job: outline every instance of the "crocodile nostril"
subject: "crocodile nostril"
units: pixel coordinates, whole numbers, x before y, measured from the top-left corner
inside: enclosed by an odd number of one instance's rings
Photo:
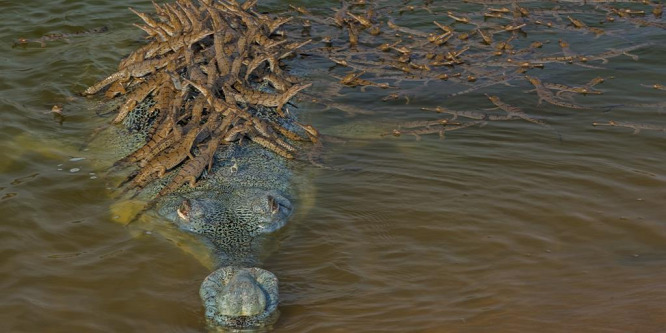
[[[280,205],[277,201],[274,196],[269,195],[268,198],[268,203],[270,208],[271,214],[275,214],[279,211],[280,207]]]
[[[288,215],[291,213],[293,207],[290,201],[286,198],[280,195],[270,194],[267,197],[268,203],[268,207],[270,210],[271,215],[283,214]]]
[[[178,216],[184,220],[189,220],[189,216],[191,209],[191,204],[189,199],[185,199],[181,204],[178,209],[177,212]]]

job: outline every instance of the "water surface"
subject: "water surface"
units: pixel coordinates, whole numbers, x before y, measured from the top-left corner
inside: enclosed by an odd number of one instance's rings
[[[592,126],[592,122],[614,120],[666,125],[663,112],[657,108],[622,106],[608,109],[574,110],[538,103],[528,82],[516,79],[511,86],[499,85],[453,98],[445,83],[429,84],[410,91],[410,103],[380,101],[388,92],[370,87],[366,92],[346,87],[339,101],[351,101],[373,113],[356,115],[304,102],[301,117],[327,134],[347,136],[346,142],[328,145],[324,161],[337,169],[315,171],[311,200],[301,202],[300,213],[280,235],[281,247],[265,260],[265,267],[280,277],[281,313],[275,332],[370,331],[485,332],[574,331],[597,332],[666,332],[666,168],[666,133],[646,130],[634,135],[631,129]],[[77,97],[77,93],[114,69],[119,59],[141,44],[142,32],[130,25],[138,20],[126,8],[149,11],[152,5],[146,1],[62,1],[11,1],[0,3],[3,28],[0,34],[0,105],[2,109],[0,203],[4,217],[0,225],[1,286],[0,327],[10,332],[123,331],[205,332],[203,311],[198,295],[199,285],[209,271],[172,242],[157,233],[135,233],[114,222],[110,199],[102,174],[80,149],[94,129],[108,121],[94,116],[95,101]],[[622,38],[599,38],[599,44],[588,44],[589,37],[568,36],[573,48],[597,52],[650,40],[653,44],[633,52],[639,59],[621,56],[612,59],[600,70],[561,64],[538,74],[554,82],[582,83],[596,76],[613,77],[599,86],[602,96],[577,96],[575,101],[586,105],[651,104],[664,102],[665,92],[640,85],[666,82],[666,35],[662,28],[630,28]],[[397,122],[434,118],[419,107],[449,106],[467,110],[481,110],[492,107],[483,93],[498,94],[503,100],[548,123],[552,129],[521,121],[499,122],[448,133],[444,140],[433,134],[422,138],[369,135],[378,130],[395,129]],[[106,33],[39,45],[10,48],[17,37],[36,38],[49,32],[75,32],[104,25],[110,28]],[[329,64],[316,61],[292,62],[293,69],[314,82],[331,82]],[[424,15],[421,20],[402,20],[403,25],[421,28],[431,20]],[[49,112],[54,104],[64,104],[64,119]],[[287,5],[273,0],[266,8],[285,11]],[[318,3],[322,14],[337,2]],[[559,35],[549,33],[553,44]]]

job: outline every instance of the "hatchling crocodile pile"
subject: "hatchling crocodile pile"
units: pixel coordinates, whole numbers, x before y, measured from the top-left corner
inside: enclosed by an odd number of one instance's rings
[[[139,189],[175,170],[179,171],[162,190],[160,196],[170,193],[189,181],[192,186],[210,163],[217,148],[230,142],[248,139],[288,159],[294,158],[297,149],[287,141],[316,141],[316,132],[312,127],[301,124],[302,131],[289,130],[280,124],[288,111],[287,104],[294,95],[310,86],[287,74],[279,61],[293,55],[295,50],[310,41],[291,42],[278,28],[291,19],[260,14],[253,7],[257,1],[248,1],[240,5],[234,1],[192,0],[179,0],[174,3],[154,4],[156,17],[130,9],[146,23],[136,25],[148,34],[148,43],[121,61],[116,72],[85,90],[83,95],[94,95],[105,89],[105,98],[120,101],[114,124],[122,123],[128,126],[150,126],[144,145],[115,164],[122,166],[138,165],[139,169],[127,179],[129,189]],[[149,119],[136,120],[134,114],[140,109]]]

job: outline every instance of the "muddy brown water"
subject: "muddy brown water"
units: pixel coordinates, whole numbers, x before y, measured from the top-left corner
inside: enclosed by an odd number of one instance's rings
[[[571,110],[538,103],[527,82],[517,82],[518,87],[497,86],[452,100],[463,109],[479,110],[492,107],[481,93],[493,93],[543,120],[562,135],[562,141],[549,129],[523,121],[499,122],[449,133],[443,140],[434,135],[420,138],[364,135],[373,131],[369,125],[432,118],[418,107],[434,107],[446,101],[440,85],[426,85],[409,103],[380,101],[388,92],[372,88],[363,93],[347,87],[344,98],[377,113],[351,116],[346,113],[305,104],[301,116],[328,134],[344,132],[357,138],[333,145],[325,152],[326,162],[342,170],[319,170],[311,180],[315,191],[307,194],[314,203],[303,208],[279,237],[280,245],[263,263],[280,278],[281,315],[274,332],[408,332],[666,332],[666,133],[591,126],[594,121],[618,120],[666,125],[663,112],[657,108],[617,107],[607,110]],[[89,101],[75,95],[115,67],[119,59],[137,46],[142,34],[130,25],[138,20],[125,8],[151,11],[148,1],[9,1],[0,2],[0,104],[2,115],[0,173],[0,330],[7,332],[205,332],[203,310],[198,295],[199,285],[209,271],[163,236],[151,232],[133,233],[113,220],[110,198],[102,175],[80,149],[92,130],[106,121],[96,117]],[[548,75],[558,81],[584,82],[597,75],[616,77],[600,86],[605,95],[576,97],[576,101],[589,105],[644,104],[664,103],[666,94],[640,85],[666,82],[666,35],[663,29],[644,27],[610,42],[653,41],[652,45],[633,52],[640,60],[620,56],[598,69],[562,65]],[[12,40],[21,37],[35,38],[50,32],[75,32],[104,25],[110,28],[106,33],[22,48],[11,48]],[[311,81],[325,80],[327,64],[311,71],[296,64],[294,68]],[[622,45],[578,45],[570,38],[571,45],[601,51]],[[64,120],[48,112],[54,104],[64,104]],[[284,9],[287,5],[273,0],[267,8]],[[317,3],[324,8],[338,6],[335,2]]]

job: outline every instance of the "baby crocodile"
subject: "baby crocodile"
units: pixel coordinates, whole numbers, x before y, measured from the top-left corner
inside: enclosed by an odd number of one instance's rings
[[[52,33],[44,35],[39,38],[30,39],[26,38],[19,38],[13,42],[13,47],[21,46],[25,46],[29,44],[35,43],[39,43],[42,48],[46,47],[46,43],[52,41],[63,40],[68,41],[68,38],[83,36],[90,34],[103,33],[108,31],[108,27],[103,26],[79,32],[71,33]]]
[[[622,122],[611,120],[605,123],[596,122],[592,122],[593,126],[603,126],[624,127],[634,129],[633,134],[637,134],[642,130],[648,130],[666,132],[666,127],[652,124],[639,123],[627,122]]]

